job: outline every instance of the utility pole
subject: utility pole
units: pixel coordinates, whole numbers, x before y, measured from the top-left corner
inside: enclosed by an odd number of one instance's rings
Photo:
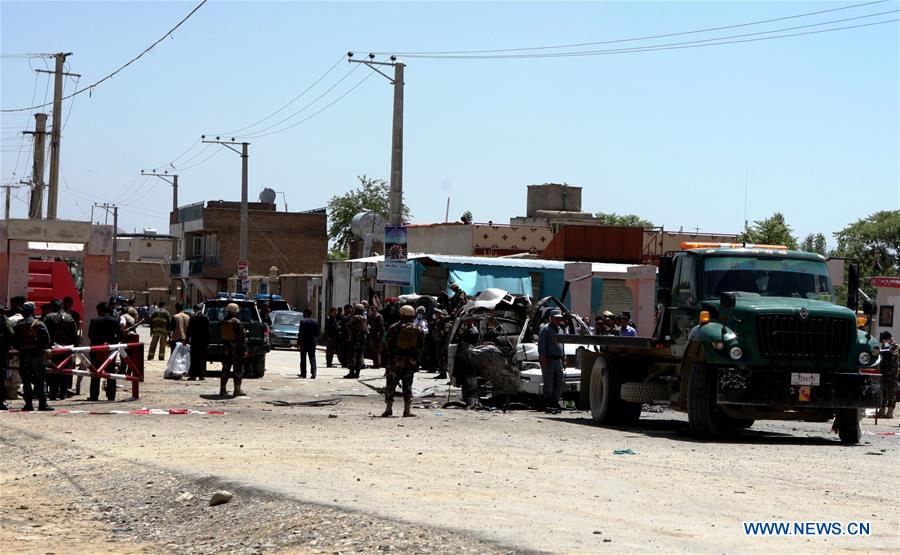
[[[393,107],[392,130],[390,188],[388,226],[403,226],[403,191],[402,187],[403,169],[403,119],[404,97],[404,74],[405,64],[397,60],[396,56],[390,56],[390,62],[374,62],[375,54],[369,53],[366,60],[357,60],[353,59],[354,52],[348,52],[348,63],[361,63],[385,77],[393,86]],[[397,296],[400,290],[398,285],[385,285],[385,296]],[[375,66],[392,66],[395,74],[391,77]]]
[[[112,210],[113,220],[113,232],[112,236],[113,242],[112,256],[108,289],[112,291],[112,284],[116,284],[116,293],[118,290],[117,267],[117,260],[118,250],[117,245],[118,223],[118,206],[114,204],[104,203],[94,203],[92,210],[92,222],[93,220],[93,208],[99,208],[104,210],[107,219],[104,221],[108,221],[110,210]]]
[[[240,271],[246,272],[249,276],[248,253],[247,254],[248,241],[248,148],[250,143],[246,142],[238,142],[232,137],[230,141],[222,141],[218,136],[213,140],[206,140],[205,135],[201,135],[201,139],[203,143],[220,144],[239,154],[242,160],[242,173],[241,196],[239,248],[239,281],[241,281],[241,288],[245,293],[243,281],[241,279]],[[234,145],[241,145],[241,150],[236,149]]]
[[[63,72],[65,60],[72,52],[62,53],[54,54],[55,62],[55,70],[51,72],[44,70],[35,70],[39,72],[54,73],[54,78],[53,123],[51,131],[51,152],[49,184],[47,211],[47,219],[57,219],[57,207],[59,172],[60,146],[60,137],[62,122],[62,110],[63,76],[70,76],[79,77],[81,75]]]
[[[32,187],[29,206],[29,219],[43,219],[44,166],[45,164],[44,158],[47,114],[43,113],[35,113],[35,132],[25,132],[34,135],[34,145],[32,180]]]
[[[5,188],[5,210],[4,212],[5,216],[5,220],[10,220],[11,188],[17,188],[21,186],[16,184],[10,183],[11,184],[0,185],[0,187]],[[19,183],[24,183],[23,181]]]
[[[173,189],[172,211],[174,220],[172,223],[178,223],[178,180],[179,176],[175,174],[169,176],[167,170],[161,174],[154,172],[146,172],[141,169],[141,175],[155,176],[165,181],[171,185]],[[177,241],[173,236],[171,257],[173,264],[177,257]]]

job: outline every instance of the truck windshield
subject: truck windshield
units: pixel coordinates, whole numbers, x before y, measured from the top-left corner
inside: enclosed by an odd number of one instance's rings
[[[704,263],[704,297],[711,300],[720,298],[722,292],[742,292],[773,297],[788,297],[824,300],[834,302],[833,290],[825,263],[820,261],[795,259],[766,259],[743,257],[707,257]]]

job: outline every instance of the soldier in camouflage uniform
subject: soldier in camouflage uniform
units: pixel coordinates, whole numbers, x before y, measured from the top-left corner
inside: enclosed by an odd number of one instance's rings
[[[23,411],[33,411],[32,397],[37,396],[39,403],[38,411],[53,411],[47,404],[47,399],[45,387],[45,349],[50,347],[51,342],[49,333],[44,323],[34,317],[34,303],[26,302],[21,309],[23,318],[16,323],[13,329],[13,344],[19,353],[19,370],[23,384],[23,395],[25,403]]]
[[[224,352],[222,372],[220,382],[220,396],[226,396],[229,373],[233,373],[234,387],[233,398],[245,395],[241,389],[243,364],[246,357],[247,336],[241,321],[238,316],[239,306],[234,303],[229,303],[226,307],[226,317],[220,324],[220,335],[222,340]]]
[[[446,313],[437,309],[434,313],[434,323],[432,329],[435,354],[434,358],[436,367],[438,374],[434,379],[447,379],[448,363],[448,340],[452,327],[453,320],[448,318]]]
[[[348,365],[349,373],[343,378],[359,378],[361,370],[363,366],[363,358],[367,344],[368,330],[368,320],[365,313],[365,307],[361,304],[356,304],[354,308],[354,313],[346,323],[346,330],[348,337]]]
[[[467,294],[461,289],[459,285],[455,283],[451,283],[449,287],[453,291],[453,295],[449,301],[449,311],[450,315],[455,317],[456,313],[468,302]]]
[[[404,403],[403,417],[411,417],[412,385],[414,374],[418,368],[418,361],[425,339],[423,331],[414,323],[415,311],[411,305],[404,305],[400,310],[401,321],[392,325],[387,332],[387,365],[385,397],[386,407],[382,417],[392,417],[392,405],[397,385],[402,384]]]
[[[879,416],[885,418],[892,419],[896,402],[896,388],[898,373],[898,367],[900,367],[900,345],[897,344],[889,331],[883,331],[880,335],[880,352],[882,359],[880,366],[880,370],[882,375],[882,407],[879,411]]]
[[[62,310],[62,303],[55,299],[50,302],[50,312],[43,320],[48,330],[52,344],[62,346],[78,346],[78,329],[75,321],[70,314]],[[50,400],[64,400],[67,394],[68,376],[64,374],[50,373],[47,378]],[[69,355],[57,355],[51,359],[55,365],[60,365]],[[68,363],[67,368],[74,368],[74,359]]]

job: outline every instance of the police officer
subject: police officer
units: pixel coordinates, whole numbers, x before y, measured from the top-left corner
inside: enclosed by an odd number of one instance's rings
[[[96,306],[97,316],[90,321],[88,331],[88,336],[91,346],[98,346],[118,343],[122,336],[122,331],[118,319],[110,314],[109,306],[102,301]],[[100,383],[101,378],[91,376],[90,381],[89,401],[99,401]],[[98,369],[109,356],[109,352],[90,352],[91,363]],[[116,380],[106,379],[106,399],[114,402],[116,391]],[[115,372],[111,368],[108,372]]]
[[[451,283],[450,288],[454,293],[449,302],[449,311],[451,316],[455,316],[459,309],[463,307],[468,301],[466,293],[463,291],[457,283]]]
[[[397,385],[401,383],[404,400],[404,408],[403,417],[411,417],[412,385],[414,374],[418,368],[419,357],[424,344],[424,332],[414,323],[415,309],[409,305],[405,305],[400,308],[401,320],[390,327],[387,333],[387,364],[385,398],[386,408],[381,417],[388,417],[392,416],[393,401]]]
[[[348,347],[348,365],[349,373],[343,378],[359,378],[361,370],[363,366],[363,358],[367,342],[368,330],[368,320],[365,314],[365,307],[361,304],[356,304],[354,308],[354,313],[349,319],[346,324],[346,330],[349,338]]]
[[[233,376],[234,386],[233,397],[245,396],[241,389],[243,364],[246,355],[247,341],[246,332],[238,316],[239,306],[234,303],[229,303],[226,307],[226,317],[220,324],[220,334],[223,344],[224,353],[223,362],[223,367],[220,382],[220,396],[227,396],[227,384],[230,372]]]
[[[32,402],[34,395],[37,395],[39,403],[38,411],[53,411],[47,404],[45,381],[45,351],[50,345],[50,336],[44,323],[34,317],[35,305],[28,301],[21,306],[22,319],[13,327],[13,343],[19,354],[19,368],[23,383],[24,403],[23,411],[34,411]]]
[[[54,299],[50,303],[50,312],[44,319],[52,344],[60,346],[77,346],[78,336],[76,323],[73,317],[68,313],[63,311],[61,301]],[[64,400],[67,395],[68,384],[70,376],[51,372],[47,378],[50,400]],[[51,358],[56,365],[64,361],[69,355],[58,355]],[[72,360],[69,367],[75,366]]]
[[[447,313],[441,310],[434,311],[434,323],[432,327],[433,341],[435,352],[434,358],[438,374],[434,379],[447,379],[448,363],[448,340],[452,326],[452,320],[447,317]]]
[[[338,311],[336,307],[332,307],[325,319],[324,329],[324,333],[326,345],[326,366],[329,368],[333,367],[333,361],[335,353],[337,349],[339,329],[338,319],[339,319]]]
[[[880,335],[880,353],[882,358],[880,369],[882,377],[882,407],[879,412],[879,416],[889,419],[893,418],[894,411],[896,404],[896,388],[898,373],[898,367],[900,367],[900,345],[897,344],[889,331],[883,331]]]
[[[556,336],[561,333],[560,325],[563,319],[562,312],[558,309],[552,309],[549,318],[549,323],[541,327],[539,334],[538,345],[539,357],[543,380],[543,398],[547,410],[556,413],[560,412],[559,401],[562,393],[564,378],[563,366],[564,352],[561,344],[557,342]]]

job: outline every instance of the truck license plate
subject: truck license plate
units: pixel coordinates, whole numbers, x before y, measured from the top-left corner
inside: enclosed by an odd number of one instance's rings
[[[820,375],[816,373],[791,373],[791,385],[806,386],[816,386],[820,385]]]

